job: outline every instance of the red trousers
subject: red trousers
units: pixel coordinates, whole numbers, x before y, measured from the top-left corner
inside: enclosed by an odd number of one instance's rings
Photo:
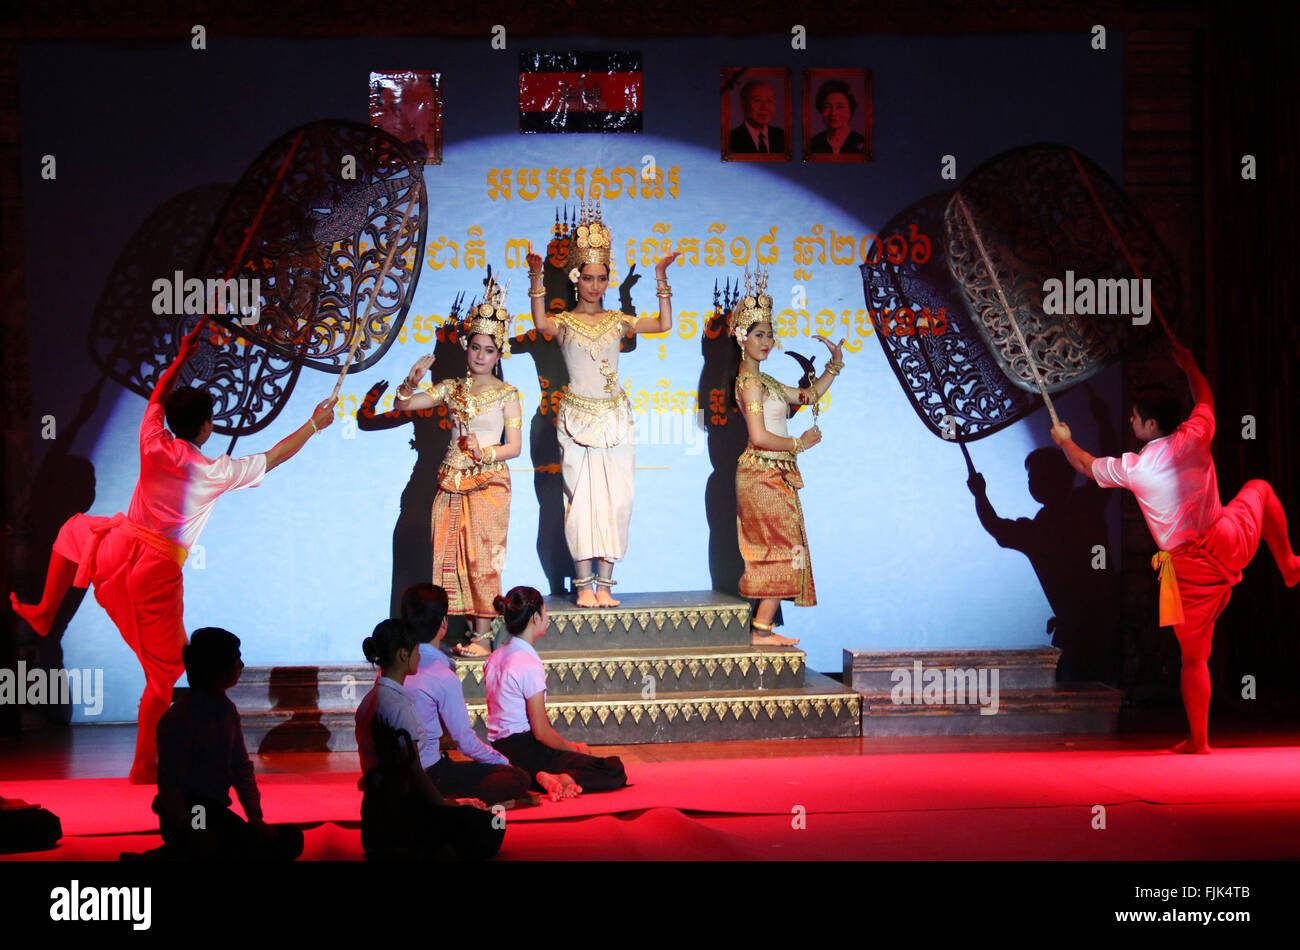
[[[69,519],[60,530],[53,549],[57,554],[82,566],[79,575],[93,583],[95,596],[141,663],[146,680],[146,690],[141,699],[136,754],[137,763],[153,763],[156,758],[156,728],[158,719],[170,704],[173,687],[184,671],[182,650],[187,641],[183,620],[183,586],[181,565],[150,544],[118,527],[104,533],[89,565],[84,562],[93,550],[94,535],[110,522],[109,518],[78,514]]]
[[[1185,660],[1206,661],[1210,655],[1214,624],[1230,599],[1232,587],[1241,581],[1243,570],[1256,553],[1260,542],[1266,499],[1270,487],[1265,481],[1253,480],[1245,485],[1234,499],[1224,507],[1220,518],[1198,538],[1171,552],[1173,565],[1183,606],[1184,622],[1173,627]]]

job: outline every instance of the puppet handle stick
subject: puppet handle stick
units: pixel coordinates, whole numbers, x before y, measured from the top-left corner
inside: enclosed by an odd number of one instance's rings
[[[971,214],[959,192],[954,198],[962,212],[992,281],[1000,302],[1010,322],[1033,375],[1052,420],[1053,426],[1061,424],[1059,418],[1025,338],[1010,306],[1006,299],[992,263],[989,259],[978,231],[975,227]]]
[[[397,228],[379,276],[370,293],[364,315],[355,330],[347,358],[336,383],[330,398],[336,400],[355,356],[363,335],[363,329],[368,323],[374,303],[390,268],[398,245],[400,236],[410,217],[423,186],[423,182],[416,182],[410,191],[405,212]]]
[[[1094,203],[1107,225],[1129,265],[1138,279],[1143,279],[1142,274],[1132,256],[1127,245],[1098,197],[1090,179],[1075,152],[1070,149],[1070,155],[1082,180]],[[1152,293],[1152,306],[1163,328],[1171,340],[1177,340]]]

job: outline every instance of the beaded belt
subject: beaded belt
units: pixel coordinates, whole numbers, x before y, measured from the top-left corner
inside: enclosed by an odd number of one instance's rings
[[[566,407],[591,414],[597,415],[617,409],[620,402],[627,401],[626,393],[606,398],[598,398],[586,397],[567,391],[563,397],[562,402]]]

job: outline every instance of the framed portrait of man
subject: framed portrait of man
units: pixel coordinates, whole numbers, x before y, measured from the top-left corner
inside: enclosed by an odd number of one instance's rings
[[[723,70],[721,85],[721,152],[723,161],[789,161],[792,153],[791,131],[791,77],[789,69],[736,67]]]
[[[422,158],[425,164],[441,164],[442,146],[440,72],[402,70],[397,71],[371,72],[369,84],[369,111],[371,124],[393,135],[409,147],[415,155]]]
[[[803,161],[808,162],[868,162],[872,160],[873,92],[871,71],[867,69],[810,68],[803,71]]]

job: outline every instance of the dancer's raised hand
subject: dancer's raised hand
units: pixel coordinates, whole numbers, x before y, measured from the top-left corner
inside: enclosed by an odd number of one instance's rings
[[[829,339],[821,335],[814,335],[814,338],[820,341],[827,346],[831,353],[830,362],[843,362],[843,357],[842,348],[846,341],[846,336],[837,344],[832,343]]]
[[[434,354],[431,353],[418,359],[413,366],[406,379],[406,382],[409,388],[414,389],[418,386],[424,375],[430,368],[433,364],[435,359]]]

